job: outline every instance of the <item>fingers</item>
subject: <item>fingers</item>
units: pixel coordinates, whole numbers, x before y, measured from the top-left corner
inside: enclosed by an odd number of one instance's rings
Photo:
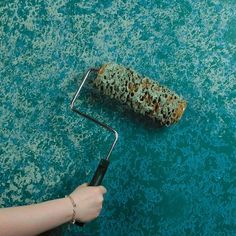
[[[101,194],[105,194],[107,191],[105,187],[100,185],[101,186],[89,186],[88,183],[85,183],[79,186],[80,187],[92,187],[94,189],[98,189],[96,190],[100,191]]]
[[[99,187],[102,194],[105,194],[107,191],[105,187],[103,186],[97,186]]]

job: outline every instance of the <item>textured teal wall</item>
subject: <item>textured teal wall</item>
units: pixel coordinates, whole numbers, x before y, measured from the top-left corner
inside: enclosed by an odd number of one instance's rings
[[[188,102],[188,107],[182,119],[178,124],[168,128],[159,129],[149,124],[146,120],[136,116],[117,104],[113,105],[110,101],[101,101],[98,95],[88,91],[80,102],[80,106],[88,113],[97,117],[114,127],[120,134],[120,139],[111,158],[111,164],[103,183],[108,190],[101,217],[82,229],[67,224],[51,234],[73,235],[80,231],[90,235],[138,235],[235,235],[236,231],[235,126],[236,109],[235,105],[236,51],[236,0],[219,0],[127,1],[74,1],[64,0],[26,1],[22,0],[14,1],[0,1],[0,178],[0,206],[7,206],[27,204],[65,196],[78,185],[90,179],[99,159],[104,156],[112,140],[107,132],[72,113],[69,108],[69,104],[83,73],[90,67],[113,61],[130,67],[169,87],[186,98]]]

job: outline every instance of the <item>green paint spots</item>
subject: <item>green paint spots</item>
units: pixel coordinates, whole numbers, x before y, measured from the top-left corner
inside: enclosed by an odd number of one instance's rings
[[[234,19],[230,21],[227,28],[228,28],[227,32],[225,34],[225,39],[230,43],[235,44],[236,42],[236,19]]]

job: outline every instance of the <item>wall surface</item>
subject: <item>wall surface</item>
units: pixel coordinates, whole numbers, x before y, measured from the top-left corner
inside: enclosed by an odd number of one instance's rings
[[[49,0],[41,1],[8,0],[0,2],[0,177],[0,207],[28,204],[65,196],[78,185],[90,180],[99,159],[105,155],[113,138],[106,131],[71,112],[69,103],[85,71],[90,67],[98,67],[104,63],[112,61],[129,67],[167,86],[185,97],[188,102],[188,106],[182,120],[176,125],[166,128],[157,128],[148,121],[136,115],[110,100],[104,100],[88,87],[78,103],[83,110],[109,124],[119,132],[120,138],[111,158],[111,164],[103,183],[108,189],[101,217],[82,229],[72,225],[65,225],[53,231],[50,235],[75,235],[79,232],[89,235],[113,236],[136,235],[236,235],[235,159],[236,153],[235,123],[236,109],[235,105],[236,61],[236,0],[207,0],[139,1],[135,0],[89,1]]]

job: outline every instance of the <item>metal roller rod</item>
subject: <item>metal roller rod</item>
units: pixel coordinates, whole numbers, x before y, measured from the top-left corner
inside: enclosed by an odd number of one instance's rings
[[[75,108],[75,102],[76,100],[79,96],[81,90],[86,81],[89,76],[91,72],[97,72],[100,70],[95,68],[90,68],[86,73],[81,83],[72,100],[70,104],[71,110],[84,117],[90,120],[106,129],[114,134],[114,140],[110,147],[110,148],[107,155],[105,159],[108,160],[109,160],[111,154],[117,142],[118,138],[118,134],[116,130],[104,123],[94,118],[87,114],[86,114]]]

